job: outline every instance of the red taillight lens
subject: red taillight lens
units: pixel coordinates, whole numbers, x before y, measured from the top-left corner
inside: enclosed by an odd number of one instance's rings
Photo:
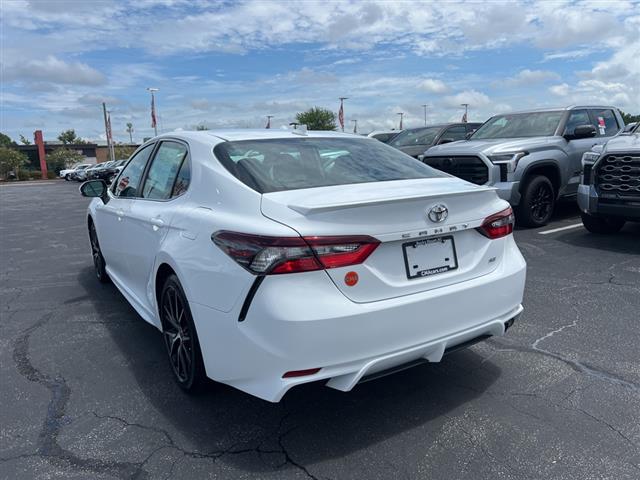
[[[254,274],[274,274],[291,273],[341,267],[359,264],[365,261],[378,245],[379,241],[371,237],[365,236],[305,237],[272,237],[225,231],[221,231],[212,235],[212,241],[239,264]]]
[[[515,218],[511,207],[508,208],[486,218],[481,226],[476,229],[487,238],[493,239],[497,239],[508,235],[512,233],[514,228]]]

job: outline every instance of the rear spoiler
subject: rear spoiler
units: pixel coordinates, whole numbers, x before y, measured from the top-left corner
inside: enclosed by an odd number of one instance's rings
[[[385,204],[397,203],[397,202],[435,198],[440,198],[452,196],[470,195],[495,190],[495,187],[483,186],[479,186],[477,189],[471,190],[466,189],[457,191],[453,191],[444,193],[440,192],[436,192],[432,194],[419,194],[400,196],[396,196],[388,198],[379,198],[320,204],[307,205],[302,203],[296,204],[287,204],[288,208],[305,215],[352,208]]]

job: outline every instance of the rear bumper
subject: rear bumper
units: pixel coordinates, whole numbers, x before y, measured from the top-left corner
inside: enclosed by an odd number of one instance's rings
[[[578,187],[577,199],[578,205],[581,211],[590,215],[608,217],[616,217],[636,221],[640,220],[640,202],[615,203],[601,200],[594,186],[581,184]]]
[[[520,314],[525,281],[525,262],[512,239],[505,243],[505,254],[501,263],[492,273],[472,280],[420,293],[376,302],[355,303],[345,297],[323,272],[268,277],[259,288],[244,322],[237,322],[238,312],[223,313],[198,304],[191,305],[208,376],[269,401],[277,402],[292,386],[325,379],[330,387],[345,391],[350,390],[364,377],[421,359],[433,362],[440,362],[445,350],[484,335],[503,336],[506,322]],[[286,371],[322,368],[317,374],[296,378],[281,378]]]

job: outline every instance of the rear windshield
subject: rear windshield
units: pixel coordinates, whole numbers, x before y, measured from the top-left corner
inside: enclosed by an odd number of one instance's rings
[[[391,146],[400,147],[418,145],[431,145],[437,135],[442,129],[441,127],[429,127],[426,128],[406,130],[398,134],[390,143]]]
[[[279,139],[234,141],[218,144],[214,149],[214,153],[225,168],[246,185],[261,193],[329,186],[384,181],[439,177],[446,175],[374,139],[340,138],[294,138],[292,139]]]
[[[475,131],[471,138],[472,140],[482,139],[509,138],[547,136],[553,136],[559,124],[564,112],[560,111],[549,111],[545,112],[533,112],[517,114],[509,114],[496,116],[491,118]]]

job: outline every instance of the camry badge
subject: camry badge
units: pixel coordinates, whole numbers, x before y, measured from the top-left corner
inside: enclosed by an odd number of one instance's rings
[[[428,213],[428,218],[433,222],[437,223],[442,222],[447,219],[448,215],[448,209],[445,205],[441,204],[437,204],[430,209]]]

